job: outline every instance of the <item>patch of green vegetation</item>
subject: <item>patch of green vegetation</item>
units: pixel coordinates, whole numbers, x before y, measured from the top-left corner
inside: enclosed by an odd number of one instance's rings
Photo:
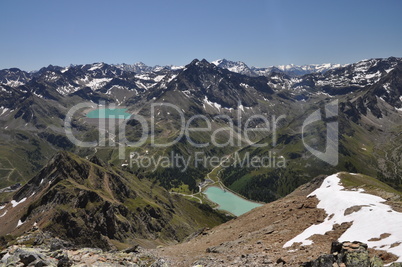
[[[129,248],[130,246],[130,244],[126,243],[120,242],[117,240],[113,239],[109,239],[110,242],[115,246],[117,250],[124,250]]]
[[[185,194],[191,194],[191,190],[190,192],[189,187],[187,184],[181,184],[180,186],[176,188],[172,188],[171,191],[173,192]]]
[[[2,250],[9,246],[14,245],[16,242],[16,237],[8,234],[9,235],[1,236],[0,237],[0,250]]]
[[[150,205],[153,206],[157,207],[157,205],[153,205],[155,204],[149,202],[142,198],[138,197],[134,199],[125,199],[127,200],[123,203],[129,210],[133,211],[135,211],[139,208],[140,209],[146,208],[145,207]]]
[[[17,242],[21,245],[24,245],[28,247],[33,247],[36,243],[36,239],[37,241],[36,237],[32,236],[32,237],[28,239],[23,241],[24,242]]]
[[[12,196],[14,195],[14,192],[6,192],[4,193],[0,193],[0,203],[7,202],[8,202],[12,200]]]
[[[338,175],[340,176],[342,185],[347,188],[361,188],[369,190],[373,190],[380,189],[386,192],[402,196],[402,193],[398,191],[390,186],[372,177],[366,175],[360,174],[352,174],[344,172],[342,172]]]

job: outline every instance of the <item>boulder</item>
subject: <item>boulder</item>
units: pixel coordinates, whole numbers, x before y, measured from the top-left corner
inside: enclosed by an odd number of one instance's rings
[[[370,258],[367,249],[367,245],[358,241],[350,242],[347,241],[342,243],[338,242],[333,242],[331,246],[330,254],[325,255],[321,255],[318,259],[305,263],[301,266],[308,267],[331,267],[336,266],[343,267],[341,266],[354,267],[379,267],[383,266],[382,260],[377,257]]]
[[[349,251],[345,253],[345,255],[343,261],[348,267],[355,267],[370,266],[370,259],[367,251],[357,251],[349,252]]]

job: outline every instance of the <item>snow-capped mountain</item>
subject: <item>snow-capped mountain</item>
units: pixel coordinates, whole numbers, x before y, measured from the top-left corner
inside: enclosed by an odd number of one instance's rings
[[[256,73],[247,66],[244,62],[238,61],[237,62],[231,61],[224,59],[221,59],[211,62],[218,67],[225,69],[227,69],[232,72],[238,73],[250,76],[258,76],[257,73]]]
[[[162,66],[157,65],[153,66],[149,66],[142,62],[137,62],[139,63],[129,64],[124,64],[126,63],[120,64],[116,64],[112,66],[114,66],[121,69],[125,71],[136,72],[134,73],[141,74],[155,72],[164,71],[162,70],[168,71],[172,71],[179,70],[184,68],[184,66],[176,66],[172,65]]]
[[[286,74],[292,77],[306,75],[304,74],[319,73],[323,73],[329,70],[344,66],[346,65],[328,63],[324,64],[312,64],[299,66],[293,64],[283,65],[264,67],[248,67],[244,62],[238,61],[236,62],[224,59],[220,59],[212,62],[212,63],[221,68],[227,69],[230,71],[250,76],[267,76],[273,72],[281,72]]]
[[[285,65],[280,65],[274,67],[292,76],[299,76],[312,73],[324,73],[329,70],[341,67],[346,65],[327,63],[323,64],[314,64],[304,65],[298,66],[293,64]]]
[[[52,66],[45,67],[36,72],[30,73],[15,68],[11,69],[0,70],[0,83],[2,92],[9,92],[13,94],[22,94],[31,93],[38,97],[54,99],[73,94],[95,101],[101,98],[113,98],[119,103],[133,97],[143,95],[146,90],[154,89],[151,93],[157,95],[167,88],[180,88],[182,79],[176,78],[192,75],[186,79],[184,92],[192,92],[193,96],[204,100],[203,91],[210,92],[212,88],[217,88],[215,97],[222,94],[219,88],[228,87],[232,93],[223,99],[214,99],[213,103],[235,103],[234,99],[228,102],[229,98],[235,97],[242,90],[248,94],[252,88],[265,92],[277,92],[288,90],[298,102],[315,94],[340,95],[375,85],[375,91],[377,96],[398,109],[402,107],[399,98],[401,94],[396,90],[398,82],[395,70],[401,59],[391,57],[384,59],[370,59],[343,66],[335,64],[311,65],[299,66],[291,65],[262,68],[248,67],[244,62],[235,62],[222,59],[210,63],[205,60],[192,62],[185,67],[179,66],[148,66],[143,63],[112,65],[104,63],[97,63],[64,67]],[[243,101],[247,103],[255,103],[255,96]],[[205,77],[201,85],[195,80]],[[194,86],[189,88],[188,81],[195,82]],[[263,91],[263,84],[269,86]],[[213,87],[204,88],[208,83]],[[233,74],[243,74],[242,78]],[[11,108],[5,103],[3,107]]]

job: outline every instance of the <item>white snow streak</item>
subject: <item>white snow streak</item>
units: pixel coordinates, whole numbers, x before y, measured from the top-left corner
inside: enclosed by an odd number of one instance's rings
[[[24,198],[22,199],[18,202],[14,200],[11,201],[12,208],[13,207],[14,207],[26,201],[27,199],[28,198]]]

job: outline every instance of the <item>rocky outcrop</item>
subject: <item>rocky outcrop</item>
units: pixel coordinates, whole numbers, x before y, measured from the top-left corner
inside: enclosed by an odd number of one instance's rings
[[[164,267],[173,265],[167,265],[167,260],[153,255],[151,250],[144,249],[138,245],[121,250],[104,251],[98,248],[88,248],[90,247],[79,248],[75,247],[70,243],[62,239],[53,237],[52,233],[44,232],[39,229],[34,230],[12,241],[11,244],[2,249],[3,243],[0,242],[0,267],[19,266],[33,266],[37,267],[44,266],[70,267],[73,266],[102,266],[106,267],[113,266],[130,266],[135,267],[142,266]]]
[[[315,260],[302,264],[301,267],[380,267],[385,266],[383,262],[377,255],[370,256],[367,245],[363,243],[356,241],[352,242],[346,241],[348,242],[333,242],[331,248],[330,254],[321,255],[320,257]],[[393,263],[391,266],[395,267],[402,266],[402,263]]]
[[[8,248],[0,252],[0,267],[17,266],[36,266],[34,267],[45,266],[70,267],[73,266],[102,266],[106,267],[113,266],[129,266],[133,267],[146,266],[162,267],[169,266],[164,259],[157,258],[145,251],[141,252],[103,252],[102,250],[90,248],[74,249],[68,250],[68,249],[52,251],[47,248],[31,248],[16,245]]]

